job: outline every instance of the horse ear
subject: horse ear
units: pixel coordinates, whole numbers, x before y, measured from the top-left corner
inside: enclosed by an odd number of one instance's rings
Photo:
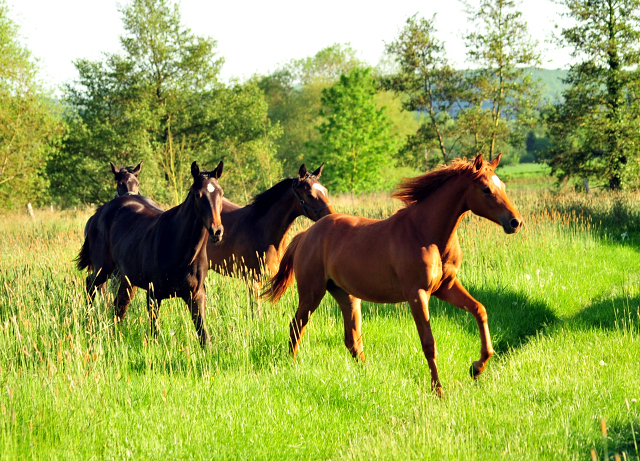
[[[118,171],[115,166],[111,161],[110,163],[111,169],[113,174],[116,175],[118,174]]]
[[[221,177],[223,170],[223,161],[220,161],[217,167],[211,173],[210,171],[210,176],[214,178],[214,179],[218,179]]]
[[[495,169],[499,164],[501,158],[502,152],[500,152],[496,157],[496,158],[492,160],[489,164],[491,167],[491,168],[495,170]]]
[[[196,179],[200,174],[200,170],[198,166],[196,161],[194,161],[191,166],[191,173],[193,178]]]
[[[324,167],[324,162],[323,162],[320,167],[313,172],[312,175],[317,177],[318,179],[321,175],[322,171]]]
[[[307,170],[305,164],[302,164],[299,170],[298,175],[300,179],[304,179],[307,175]]]
[[[133,175],[137,177],[138,177],[139,174],[141,169],[141,164],[143,163],[142,161],[137,165],[136,165],[132,172]]]
[[[476,158],[474,162],[473,167],[475,171],[479,171],[481,168],[483,164],[483,157],[481,152]]]

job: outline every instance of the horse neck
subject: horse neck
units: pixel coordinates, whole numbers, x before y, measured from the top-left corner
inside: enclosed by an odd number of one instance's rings
[[[283,244],[287,233],[296,218],[302,214],[296,208],[297,201],[292,192],[288,190],[272,205],[268,211],[254,221],[257,229],[263,229],[264,242],[260,242],[265,249],[272,245],[279,250]]]
[[[451,241],[463,217],[469,209],[466,203],[465,195],[469,184],[468,179],[460,176],[449,180],[433,192],[430,196],[410,207],[414,222],[428,240],[443,248]]]
[[[176,246],[181,247],[186,251],[191,252],[197,252],[203,244],[205,244],[208,233],[195,209],[195,199],[193,193],[190,192],[186,200],[182,203],[173,209],[175,211],[173,216],[171,230],[174,234]]]

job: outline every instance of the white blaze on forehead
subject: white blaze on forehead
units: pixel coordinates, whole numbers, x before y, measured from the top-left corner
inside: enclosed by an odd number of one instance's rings
[[[215,188],[210,182],[207,186],[207,190],[211,193],[214,192]]]
[[[317,190],[321,192],[322,194],[326,196],[327,195],[325,190],[323,186],[322,186],[318,183],[314,183],[312,186],[312,188]]]
[[[492,178],[493,181],[497,187],[501,189],[501,181],[498,177],[497,175],[493,175]]]

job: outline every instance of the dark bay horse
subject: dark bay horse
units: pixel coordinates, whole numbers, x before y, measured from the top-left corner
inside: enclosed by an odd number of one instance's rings
[[[110,165],[116,182],[116,196],[135,195],[139,194],[139,182],[138,178],[141,168],[142,161],[134,167],[129,166],[118,168],[110,161]]]
[[[506,196],[504,185],[494,173],[501,155],[491,162],[484,162],[480,154],[472,163],[460,160],[451,165],[402,182],[394,195],[407,206],[386,220],[374,220],[339,214],[327,216],[293,239],[281,261],[278,272],[269,282],[264,294],[272,301],[278,301],[296,277],[300,304],[290,327],[290,351],[295,356],[310,316],[317,307],[327,291],[337,300],[344,318],[345,344],[354,358],[364,360],[361,330],[360,299],[378,303],[408,302],[417,327],[423,351],[428,362],[433,387],[440,396],[442,389],[436,366],[436,348],[430,325],[428,303],[432,295],[470,312],[477,321],[481,342],[481,357],[471,365],[471,374],[475,378],[482,372],[493,352],[485,307],[467,292],[456,277],[462,258],[456,228],[468,211],[497,223],[509,234],[518,232],[524,221]]]
[[[139,181],[138,177],[141,169],[142,162],[135,166],[129,166],[117,168],[111,161],[110,164],[116,185],[116,193],[114,199],[120,196],[133,195],[139,195]],[[93,216],[88,219],[83,233],[86,240],[88,234],[88,230]],[[100,285],[94,288],[104,293],[106,289],[106,282]],[[89,270],[93,270],[91,263],[89,266]]]
[[[210,341],[204,321],[206,302],[204,281],[209,267],[206,254],[207,239],[215,243],[222,238],[223,228],[220,217],[223,192],[218,183],[223,169],[222,161],[214,171],[202,171],[194,161],[191,167],[193,182],[185,202],[165,212],[147,197],[132,195],[119,197],[98,208],[90,223],[87,237],[77,259],[77,267],[82,270],[92,264],[94,270],[87,278],[87,291],[92,299],[95,292],[94,287],[105,282],[110,274],[117,270],[120,278],[120,285],[115,302],[115,313],[118,320],[124,318],[128,306],[135,293],[137,286],[147,290],[147,304],[153,332],[157,332],[157,313],[162,300],[174,296],[181,297],[189,306],[197,333],[203,346]]]
[[[271,274],[276,272],[283,252],[286,235],[296,217],[303,215],[314,221],[334,212],[329,202],[327,189],[319,183],[324,164],[309,174],[304,164],[300,167],[297,177],[285,179],[269,189],[257,195],[251,204],[244,207],[240,207],[225,199],[223,205],[221,216],[226,235],[224,240],[216,244],[208,243],[207,253],[212,269],[224,275],[243,277],[247,282],[257,302],[264,268]]]
[[[139,194],[139,180],[138,178],[141,168],[142,161],[134,167],[130,166],[117,168],[111,161],[110,163],[111,168],[116,184],[116,193],[114,198],[121,196],[131,195],[135,195]],[[91,216],[85,225],[84,236],[86,237],[90,222],[92,218]]]

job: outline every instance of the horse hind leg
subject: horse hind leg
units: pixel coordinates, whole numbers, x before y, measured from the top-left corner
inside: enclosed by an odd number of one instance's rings
[[[131,285],[129,279],[125,276],[120,276],[120,284],[116,295],[115,304],[115,312],[116,320],[119,321],[123,320],[126,314],[127,308],[134,296],[136,291],[136,287]]]
[[[86,278],[86,292],[89,299],[89,303],[92,304],[94,303],[96,293],[97,293],[100,287],[104,286],[104,284],[108,278],[108,272],[102,268],[95,270],[95,266],[92,271]]]
[[[362,334],[361,329],[362,320],[361,309],[361,300],[349,294],[330,280],[327,289],[332,296],[337,302],[342,312],[344,322],[345,338],[345,345],[354,358],[364,362],[365,358],[363,350]]]
[[[323,280],[323,285],[319,285],[313,289],[298,278],[299,307],[295,315],[290,324],[290,352],[295,360],[301,340],[305,333],[306,326],[312,313],[317,309],[326,292],[326,287]]]

